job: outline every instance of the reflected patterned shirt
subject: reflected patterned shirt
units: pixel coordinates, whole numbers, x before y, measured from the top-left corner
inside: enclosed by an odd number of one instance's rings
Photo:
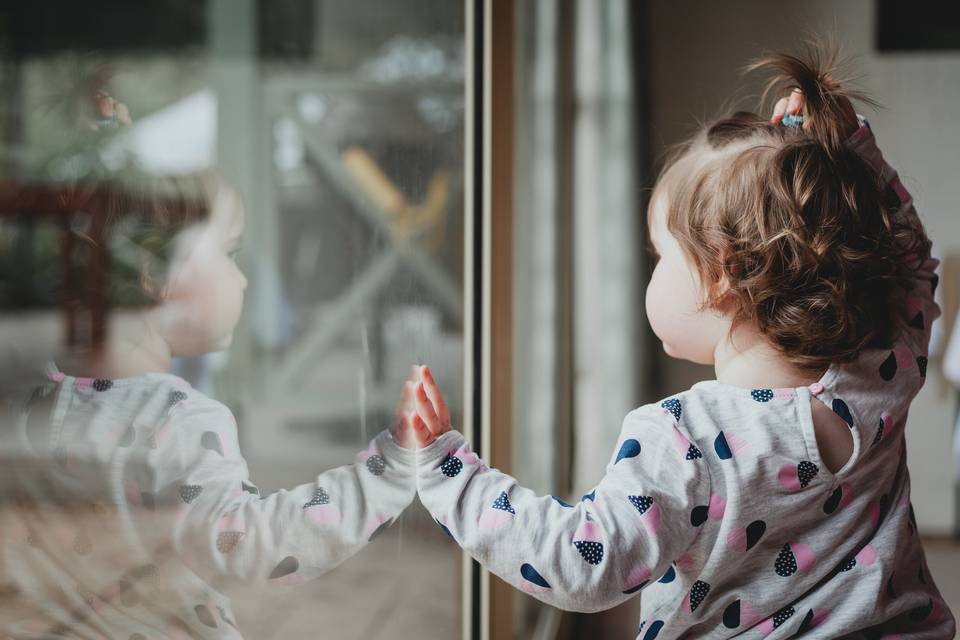
[[[955,623],[928,571],[912,511],[904,432],[909,405],[924,382],[931,322],[940,314],[934,299],[936,260],[927,255],[915,261],[915,282],[903,308],[908,327],[893,349],[865,351],[854,363],[832,367],[811,387],[748,390],[712,381],[700,382],[687,391],[629,413],[601,483],[573,506],[553,496],[539,497],[507,475],[485,466],[457,432],[449,432],[418,454],[418,489],[421,500],[448,534],[483,565],[513,585],[556,607],[578,611],[597,611],[612,607],[642,591],[642,617],[637,638],[768,638],[953,639]],[[839,471],[831,474],[818,453],[810,402],[824,402],[849,425],[853,440],[853,455]],[[875,170],[888,195],[900,202],[898,214],[919,225],[911,198],[878,149],[868,125],[864,122],[848,142]]]
[[[383,431],[353,464],[323,472],[312,482],[263,496],[252,482],[239,447],[236,421],[226,406],[203,395],[178,376],[158,373],[118,380],[80,379],[53,372],[49,382],[36,388],[2,425],[0,477],[0,638],[105,637],[139,640],[158,638],[241,638],[228,598],[220,591],[234,580],[271,589],[298,584],[332,569],[390,525],[415,497],[413,453],[401,448]],[[29,408],[53,393],[53,414],[44,433],[27,434]]]

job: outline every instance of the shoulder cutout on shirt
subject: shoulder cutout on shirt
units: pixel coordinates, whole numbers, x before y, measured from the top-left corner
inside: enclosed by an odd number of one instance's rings
[[[811,398],[811,413],[817,444],[821,459],[831,473],[836,473],[847,463],[853,452],[853,438],[849,425],[829,407],[817,398]]]

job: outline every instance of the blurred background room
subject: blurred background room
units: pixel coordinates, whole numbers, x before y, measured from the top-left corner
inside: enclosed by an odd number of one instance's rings
[[[477,452],[539,493],[577,499],[600,479],[625,413],[714,375],[712,369],[668,359],[644,318],[643,295],[650,268],[646,234],[646,201],[666,152],[704,121],[737,108],[758,111],[763,78],[740,75],[741,68],[766,50],[797,48],[810,35],[834,36],[880,109],[861,106],[887,158],[912,193],[942,265],[942,307],[925,386],[912,408],[907,436],[914,504],[931,571],[949,604],[960,610],[960,379],[960,179],[960,130],[951,113],[960,100],[960,9],[956,3],[857,0],[792,3],[641,0],[146,0],[38,1],[0,6],[0,182],[50,186],[99,172],[121,173],[132,166],[161,176],[216,169],[241,193],[248,223],[239,263],[250,281],[243,318],[229,351],[175,362],[175,371],[234,411],[251,474],[264,492],[300,483],[318,471],[347,463],[389,422],[410,363],[429,362],[453,404],[454,423],[473,435]],[[562,613],[508,587],[463,556],[418,504],[368,548],[325,576],[279,598],[239,587],[233,594],[240,629],[247,638],[634,638],[640,598],[598,615]],[[63,289],[61,266],[49,259],[65,219],[27,214],[0,196],[0,380],[14,379],[59,354],[74,331],[87,332],[105,310],[80,299],[79,320],[50,291]],[[104,81],[128,107],[134,123],[102,139],[92,155],[62,112],[84,77]]]

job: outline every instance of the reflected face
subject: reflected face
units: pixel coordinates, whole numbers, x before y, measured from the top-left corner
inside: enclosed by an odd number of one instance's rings
[[[221,189],[214,200],[210,218],[207,223],[185,230],[178,239],[171,267],[164,300],[158,309],[162,334],[170,346],[173,356],[189,357],[226,349],[230,346],[234,329],[239,321],[247,280],[235,261],[245,225],[243,207],[232,189]]]
[[[646,291],[646,312],[653,331],[662,342],[664,350],[670,356],[702,364],[714,364],[715,349],[728,335],[730,321],[714,309],[701,309],[705,294],[699,275],[667,227],[665,195],[659,194],[650,204],[648,215],[650,237],[658,259]]]

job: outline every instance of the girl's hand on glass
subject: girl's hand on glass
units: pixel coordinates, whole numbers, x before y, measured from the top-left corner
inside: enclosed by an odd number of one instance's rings
[[[410,425],[415,438],[420,447],[425,447],[442,435],[452,429],[449,409],[436,382],[427,366],[422,366],[419,371],[420,380],[415,389],[416,412],[412,417]]]

